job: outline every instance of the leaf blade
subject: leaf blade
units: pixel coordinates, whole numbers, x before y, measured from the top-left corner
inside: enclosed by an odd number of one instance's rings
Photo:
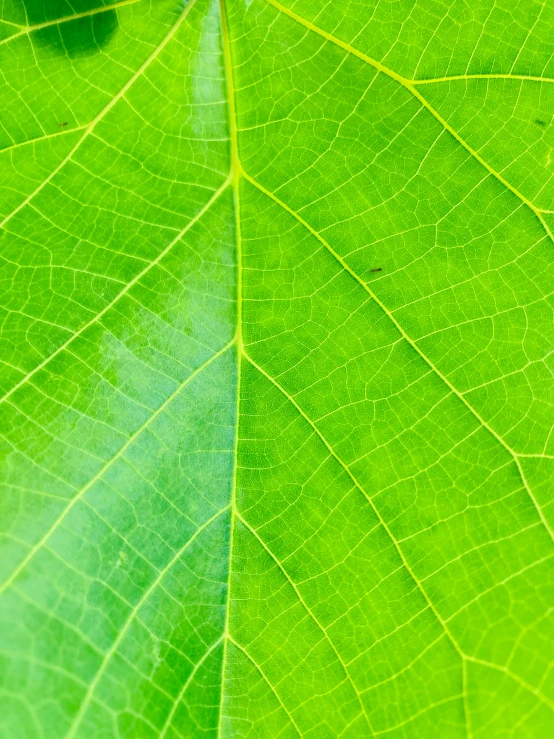
[[[521,25],[483,1],[447,61],[436,44],[453,42],[451,17],[439,15],[427,24],[420,2],[406,18],[400,8],[385,34],[380,3],[320,8],[307,2],[166,1],[117,7],[117,30],[86,48],[67,40],[71,70],[57,61],[78,130],[56,131],[48,106],[36,107],[32,79],[26,90],[30,112],[3,153],[14,161],[5,182],[18,182],[0,245],[20,271],[4,265],[6,277],[32,297],[22,305],[13,289],[3,305],[9,319],[0,335],[7,348],[3,462],[6,501],[3,661],[18,686],[16,698],[6,682],[6,728],[10,736],[369,736],[546,736],[552,717],[548,631],[552,616],[550,290],[549,180],[546,164],[522,180],[531,157],[545,155],[540,123],[529,124],[536,141],[507,169],[503,157],[517,146],[517,126],[510,119],[510,137],[486,138],[498,125],[495,99],[515,118],[535,105],[508,92],[547,77],[548,13],[522,1],[514,12]],[[57,52],[32,34],[2,44],[24,56],[31,42],[39,71]],[[501,24],[519,40],[491,62],[491,40]],[[152,42],[130,51],[129,40],[139,27]],[[27,161],[30,152],[48,151],[47,167]],[[102,54],[128,67],[106,74]],[[106,82],[82,97],[92,74]],[[452,18],[464,19],[464,7],[454,4]],[[550,110],[546,91],[540,115]]]

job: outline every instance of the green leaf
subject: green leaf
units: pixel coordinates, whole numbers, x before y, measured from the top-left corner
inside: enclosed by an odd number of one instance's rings
[[[552,531],[554,527],[554,267],[554,3],[529,0],[378,1],[218,0],[4,0],[0,5],[0,259],[1,521],[0,736],[12,739],[345,738],[547,739],[554,724]]]

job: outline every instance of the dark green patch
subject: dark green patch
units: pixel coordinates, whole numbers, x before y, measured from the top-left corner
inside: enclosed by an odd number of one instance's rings
[[[20,0],[24,9],[28,25],[32,26],[59,20],[59,23],[32,32],[33,41],[49,46],[60,53],[71,57],[88,55],[96,53],[110,41],[119,27],[117,12],[107,0],[72,0],[71,4],[66,0]],[[91,11],[98,11],[84,17],[71,20],[63,19],[83,13],[91,13]]]

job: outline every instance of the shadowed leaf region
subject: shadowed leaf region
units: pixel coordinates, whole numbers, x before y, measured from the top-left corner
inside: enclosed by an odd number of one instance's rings
[[[52,2],[42,2],[42,0],[6,0],[2,6],[1,34],[0,38],[21,34],[29,34],[34,42],[45,46],[61,55],[72,57],[80,55],[85,56],[96,53],[108,44],[118,29],[118,7],[138,0],[75,0],[56,0]]]

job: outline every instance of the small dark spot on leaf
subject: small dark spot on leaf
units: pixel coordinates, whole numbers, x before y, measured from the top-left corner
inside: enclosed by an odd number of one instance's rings
[[[375,273],[380,272],[382,271],[382,267],[378,267],[380,268],[374,268],[370,270],[371,273]]]
[[[60,128],[61,127],[64,127],[68,125],[68,123],[66,122],[62,122],[58,124]]]
[[[540,126],[545,126],[546,124],[546,122],[544,120],[540,119],[536,118],[538,119],[535,119],[535,123]]]

